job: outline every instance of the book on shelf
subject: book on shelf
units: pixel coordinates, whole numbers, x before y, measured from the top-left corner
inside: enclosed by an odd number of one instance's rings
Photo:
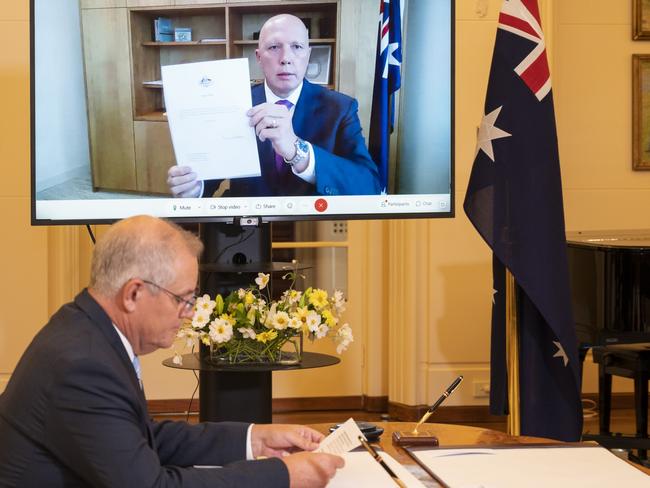
[[[154,42],[170,42],[174,41],[174,31],[172,26],[172,22],[170,18],[163,17],[159,17],[154,20]]]

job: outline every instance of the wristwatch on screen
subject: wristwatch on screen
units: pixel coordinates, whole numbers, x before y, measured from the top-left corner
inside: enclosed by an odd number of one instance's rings
[[[288,160],[284,158],[284,162],[291,166],[293,166],[306,160],[309,154],[309,148],[308,144],[303,140],[298,137],[294,143],[296,149],[296,153],[293,158]]]

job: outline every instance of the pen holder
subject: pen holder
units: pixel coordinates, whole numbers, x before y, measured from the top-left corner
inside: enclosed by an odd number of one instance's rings
[[[412,446],[438,446],[439,444],[438,438],[430,431],[421,431],[417,433],[413,433],[412,431],[395,431],[392,435],[392,440],[394,445],[401,446],[409,445]]]

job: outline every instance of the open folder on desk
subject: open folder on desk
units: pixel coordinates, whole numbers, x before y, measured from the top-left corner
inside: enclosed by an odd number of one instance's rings
[[[455,488],[546,488],[554,486],[601,488],[623,487],[628,488],[647,488],[650,484],[650,477],[602,447],[594,446],[555,445],[542,447],[533,447],[523,445],[515,447],[436,449],[413,448],[407,449],[410,455],[444,487]]]

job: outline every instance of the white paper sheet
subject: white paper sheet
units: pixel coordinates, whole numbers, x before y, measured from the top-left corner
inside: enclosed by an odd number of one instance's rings
[[[346,464],[342,469],[338,470],[336,474],[328,484],[326,488],[358,488],[362,487],[383,488],[398,488],[397,484],[381,466],[378,462],[373,459],[367,451],[355,451],[342,454]],[[424,488],[423,484],[403,467],[401,464],[389,455],[380,451],[380,455],[386,463],[407,488]]]
[[[342,424],[322,441],[321,440],[320,446],[314,451],[340,455],[341,455],[361,445],[361,443],[358,439],[359,436],[363,436],[361,431],[353,419],[351,418]]]
[[[252,107],[248,62],[247,58],[222,60],[163,66],[161,70],[166,108],[177,164],[191,167],[200,180],[249,177],[261,175],[254,128],[250,126],[246,111]]]
[[[629,488],[650,488],[650,477],[601,447],[523,447],[510,449],[435,449],[414,451],[417,457],[437,476],[452,488],[547,488],[553,486],[602,488],[622,487]]]

